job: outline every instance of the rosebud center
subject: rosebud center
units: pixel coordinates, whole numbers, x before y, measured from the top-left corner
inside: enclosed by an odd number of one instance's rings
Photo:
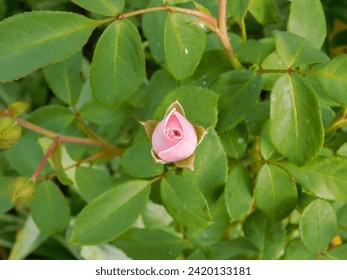
[[[166,132],[167,135],[172,139],[177,140],[181,140],[183,138],[183,134],[180,130],[176,129],[168,129]]]

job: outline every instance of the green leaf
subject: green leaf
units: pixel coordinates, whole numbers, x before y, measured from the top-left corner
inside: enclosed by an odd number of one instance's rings
[[[192,86],[182,86],[176,89],[175,89],[168,94],[166,96],[160,105],[157,109],[154,114],[154,118],[158,120],[163,119],[167,108],[175,101],[179,101],[184,109],[187,118],[193,125],[197,125],[202,126],[206,128],[210,126],[215,126],[217,121],[217,107],[218,95],[212,91],[198,87]]]
[[[320,108],[317,97],[310,86],[297,74],[293,73],[292,75],[286,74],[277,80],[271,94],[270,134],[272,142],[276,149],[294,163],[302,166],[317,156],[323,144],[324,134]]]
[[[73,185],[73,183],[69,178],[66,173],[63,165],[62,150],[62,148],[61,143],[57,143],[59,144],[55,145],[51,156],[50,157],[50,162],[53,168],[56,173],[56,176],[59,181],[62,185],[68,186]]]
[[[63,195],[57,186],[51,181],[46,181],[37,185],[31,204],[31,213],[36,224],[40,229],[43,233],[50,235],[55,233],[60,232],[66,228],[69,222],[69,209],[67,204]]]
[[[194,166],[194,172],[186,169],[184,173],[187,178],[191,183],[196,185],[200,190],[209,203],[213,203],[217,201],[223,189],[227,176],[227,158],[224,150],[217,133],[213,130],[209,130],[207,135],[204,138],[202,142],[197,148],[195,152],[196,156]]]
[[[123,11],[125,0],[97,0],[99,1],[91,0],[70,0],[73,2],[83,8],[94,13],[106,16],[115,16]]]
[[[225,198],[226,204],[228,211],[231,220],[239,220],[243,218],[251,209],[253,200],[252,197],[252,180],[248,171],[243,165],[238,165],[230,171],[227,182],[225,188]]]
[[[212,15],[216,18],[218,17],[219,5],[219,4],[218,0],[198,0],[194,2],[198,2],[198,5],[195,5],[195,7],[203,12],[209,11],[207,12]]]
[[[0,20],[2,20],[5,14],[7,9],[7,5],[6,0],[0,0]]]
[[[319,65],[313,68],[311,74],[317,77],[318,82],[326,94],[336,102],[340,104],[345,107],[347,107],[347,100],[346,96],[347,88],[347,73],[346,71],[347,55],[339,55],[334,58],[323,65]]]
[[[284,72],[288,71],[288,69],[281,59],[276,51],[274,51],[266,57],[262,64],[263,69],[268,69],[285,70],[287,70],[282,72]],[[277,80],[282,74],[283,73],[263,73],[262,76],[264,82],[263,89],[266,90],[271,91],[274,85]]]
[[[258,22],[263,25],[268,25],[268,24],[280,22],[281,18],[280,12],[277,5],[275,0],[252,0],[249,7],[249,11]]]
[[[232,129],[219,134],[220,138],[227,156],[236,159],[241,159],[244,155],[247,149],[248,143],[248,134],[247,127],[243,124],[245,123],[241,123]]]
[[[225,51],[221,42],[217,34],[213,32],[208,32],[207,35],[206,51],[215,50],[219,50],[224,52],[225,55]],[[237,54],[244,44],[242,37],[234,33],[228,32],[228,36],[230,40],[232,43],[233,48],[236,54]],[[230,70],[230,63],[229,61],[229,66],[228,70]]]
[[[31,138],[24,136],[15,146],[8,150],[4,152],[6,160],[9,162],[10,166],[20,174],[28,177],[32,176],[36,169],[40,163],[44,155],[41,147],[36,141]],[[45,173],[51,169],[46,165],[41,173]],[[23,155],[25,155],[25,160],[23,160]]]
[[[324,251],[328,245],[332,238],[336,233],[337,229],[337,225],[336,214],[332,206],[328,202],[318,199],[310,203],[304,210],[301,218],[299,227],[300,231],[300,235],[305,246],[311,253],[318,254]]]
[[[74,246],[73,248],[77,248],[81,250],[80,251],[81,258],[85,259],[86,260],[129,260],[131,259],[127,257],[124,252],[114,246],[110,244],[105,243],[103,244],[88,246],[83,246],[82,248]]]
[[[145,91],[147,94],[143,94],[144,99],[142,101],[141,112],[143,116],[143,121],[148,120],[153,118],[154,112],[158,106],[168,94],[171,91],[177,87],[177,83],[169,73],[165,70],[161,69],[153,73],[147,86]],[[158,118],[163,118],[164,115],[158,115]],[[141,129],[142,133],[144,131]],[[155,94],[152,93],[155,92]],[[143,139],[143,137],[140,138]]]
[[[234,19],[236,22],[240,23],[244,18],[246,14],[248,9],[251,2],[251,0],[228,0],[229,12],[230,10],[231,15]]]
[[[48,239],[48,235],[42,233],[35,223],[31,215],[28,215],[24,223],[23,227],[19,230],[12,248],[10,253],[9,260],[23,260],[34,251],[42,244]]]
[[[112,187],[112,180],[110,175],[106,172],[102,170],[89,167],[85,167],[81,166],[76,169],[75,178],[77,186],[82,195],[87,201],[91,201],[104,192]]]
[[[10,198],[8,194],[8,187],[10,184],[12,180],[12,178],[10,177],[0,177],[0,215],[7,212],[9,210],[13,207],[13,205]]]
[[[221,241],[227,229],[230,224],[230,220],[226,209],[224,196],[222,195],[216,203],[210,207],[211,216],[212,216],[213,223],[205,228],[201,229],[193,229],[188,227],[187,233],[187,237],[191,240],[191,242],[200,246],[209,246]]]
[[[305,191],[314,195],[321,198],[333,200],[347,200],[347,160],[329,159],[320,158],[305,166],[300,168],[294,165],[288,164],[283,165],[299,182],[305,190]]]
[[[94,124],[101,125],[113,123],[118,123],[122,122],[126,114],[124,109],[123,111],[121,107],[113,108],[104,107],[96,102],[96,101],[92,100],[87,101],[82,107],[79,112],[81,116],[85,118],[89,121]]]
[[[241,62],[247,63],[258,64],[262,64],[262,63],[269,54],[273,52],[274,48],[275,48],[273,39],[266,38],[265,39],[257,41],[252,39],[248,40],[246,44],[242,47],[238,53],[238,57]]]
[[[327,29],[324,12],[322,4],[320,0],[308,0],[304,1],[300,0],[292,0],[291,2],[289,20],[288,18],[287,30],[304,38],[308,41],[312,43],[318,48],[322,47],[324,41],[327,34]]]
[[[347,260],[347,244],[345,243],[338,246],[333,247],[331,250],[329,250],[323,258],[323,259],[330,260]]]
[[[259,251],[257,247],[251,242],[247,239],[243,237],[221,242],[214,245],[208,248],[208,255],[209,259],[214,260],[220,260],[235,259],[237,260],[250,258],[254,259]]]
[[[338,156],[342,158],[347,159],[347,143],[345,143],[336,151],[338,152],[336,152]]]
[[[189,260],[207,260],[207,258],[206,254],[202,249],[198,248],[199,249],[196,249],[190,254],[189,255],[186,259]]]
[[[70,242],[77,245],[96,244],[109,241],[116,238],[130,227],[131,227],[141,213],[148,200],[150,190],[149,181],[136,180],[138,181],[128,181],[108,190],[103,193],[90,203],[81,211],[76,220]]]
[[[282,31],[273,31],[275,42],[276,50],[284,64],[288,67],[292,67],[306,65],[311,65],[309,64],[328,62],[329,58],[326,54],[315,48],[315,47],[311,42],[307,41],[299,36],[288,32]]]
[[[243,227],[244,231],[246,237],[256,245],[260,251],[259,256],[260,259],[278,259],[284,252],[285,243],[286,239],[285,230],[283,224],[279,221],[273,220],[267,217],[260,211],[256,211],[249,216],[245,222]]]
[[[65,143],[62,147],[62,161],[65,167],[81,160],[86,154],[90,147],[89,147],[85,145],[77,145],[74,143]],[[70,125],[65,131],[64,129],[64,134],[66,135],[85,138],[86,136],[83,132],[78,129],[76,129],[76,126]],[[75,168],[74,168],[69,171],[65,172],[68,175],[72,173],[74,173]],[[39,139],[40,144],[42,145],[42,140],[46,141],[42,139]],[[46,139],[47,141],[47,138],[43,138]],[[72,176],[67,176],[70,177]]]
[[[182,3],[190,2],[193,0],[167,0],[166,2],[171,5],[181,4]],[[163,3],[163,0],[160,1]]]
[[[42,127],[53,131],[59,133],[65,129],[75,120],[75,116],[72,111],[65,107],[58,105],[47,105],[40,108],[34,111],[28,116],[27,120],[37,125]],[[34,134],[31,131],[30,134]]]
[[[337,212],[337,219],[339,228],[345,231],[347,231],[347,202],[345,205],[340,208]]]
[[[43,68],[43,72],[48,83],[53,92],[59,99],[68,104],[75,105],[80,95],[82,85],[82,81],[80,76],[82,64],[82,56],[81,52],[79,52],[66,60]]]
[[[165,230],[169,232],[175,232],[175,231],[168,227],[172,223],[173,219],[168,213],[163,205],[156,204],[150,201],[149,202],[146,206],[141,216],[144,224],[145,228],[152,229],[158,229]]]
[[[123,167],[124,172],[133,177],[138,178],[148,178],[160,175],[164,172],[164,168],[162,164],[155,163],[152,157],[151,152],[152,146],[150,142],[144,142],[142,143],[138,143],[134,145],[127,149],[122,157],[121,163],[122,169]]]
[[[117,239],[114,243],[117,247],[123,250],[126,254],[128,256],[136,260],[169,260],[176,259],[182,251],[186,244],[184,240],[170,233],[157,229],[146,229],[132,228],[124,234]]]
[[[224,50],[218,49],[211,50],[205,51],[199,64],[196,70],[192,76],[183,82],[191,85],[195,85],[201,87],[206,88],[210,87],[213,82],[223,73],[230,70],[230,63],[228,59]]]
[[[166,11],[158,11],[153,13],[145,13],[142,18],[142,26],[143,32],[148,41],[148,45],[154,60],[161,65],[164,65],[165,61],[164,38],[164,32],[167,13]],[[163,4],[163,0],[152,0],[148,6],[148,8],[157,7]]]
[[[236,70],[228,72],[221,75],[211,87],[211,89],[220,94],[219,105],[219,118],[217,128],[218,132],[222,132],[228,130],[234,127],[243,120],[245,116],[254,106],[260,94],[262,87],[262,81],[261,76],[254,71],[242,70]]]
[[[245,121],[245,123],[250,134],[256,135],[260,135],[261,131],[261,129],[264,125],[269,119],[270,113],[270,104],[269,100],[265,100],[257,103],[256,104],[253,109],[247,115]]]
[[[80,50],[87,41],[93,30],[97,26],[96,22],[83,16],[77,14],[64,12],[50,12],[32,12],[19,14],[5,20],[0,23],[0,63],[1,67],[0,72],[0,82],[11,81],[22,77],[37,69],[50,63],[54,63],[65,59]]]
[[[125,100],[137,90],[145,77],[145,59],[140,36],[137,29],[131,21],[125,19],[112,23],[103,33],[99,39],[95,50],[91,66],[91,85],[94,97],[97,102],[104,106],[112,106]]]
[[[192,75],[200,62],[206,43],[206,35],[204,29],[194,22],[190,16],[177,13],[168,13],[165,25],[164,41],[165,55],[168,69],[173,76],[178,80],[184,79]]]
[[[181,224],[194,228],[204,228],[211,224],[212,220],[207,201],[197,187],[184,177],[176,175],[170,175],[161,181],[160,191],[163,202],[171,216]]]
[[[283,159],[283,156],[276,151],[270,140],[269,123],[268,121],[267,123],[265,123],[261,131],[260,140],[260,152],[262,156],[265,160],[278,160]]]
[[[297,203],[298,196],[296,187],[287,173],[280,168],[274,165],[270,164],[264,164],[258,173],[256,181],[255,192],[255,200],[257,207],[269,216],[278,219],[282,219],[288,216],[294,209]]]
[[[291,240],[288,244],[286,248],[284,259],[287,260],[312,260],[316,259],[316,255],[309,252],[305,246],[300,238],[296,238]]]

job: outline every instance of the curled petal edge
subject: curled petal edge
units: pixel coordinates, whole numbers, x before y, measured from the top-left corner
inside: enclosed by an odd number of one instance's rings
[[[159,158],[156,154],[153,149],[151,149],[151,153],[153,160],[154,158],[155,163],[164,164],[169,163],[167,162],[166,162]]]
[[[149,140],[151,140],[153,132],[155,128],[158,123],[158,122],[153,120],[149,120],[145,122],[141,122],[141,120],[139,123],[144,126],[145,131],[147,136]]]
[[[183,160],[174,162],[174,163],[177,167],[184,168],[188,168],[193,171],[194,171],[195,154],[194,152],[192,155],[187,158]]]
[[[196,130],[197,140],[197,145],[199,145],[202,141],[206,134],[208,134],[207,130],[204,127],[200,126],[194,126],[195,132]]]
[[[184,116],[185,116],[185,114],[184,110],[182,106],[177,99],[176,101],[171,104],[166,111],[164,118],[166,118],[171,112],[172,111],[175,109],[175,111],[179,112],[180,113]]]

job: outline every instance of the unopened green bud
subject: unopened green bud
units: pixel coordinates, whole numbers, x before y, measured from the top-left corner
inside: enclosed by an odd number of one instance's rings
[[[14,178],[11,182],[10,182],[8,190],[9,196],[13,203],[25,203],[31,200],[32,197],[34,193],[35,187],[33,181],[32,182],[29,178],[22,176]]]
[[[23,113],[24,112],[29,108],[29,104],[26,102],[16,102],[9,105],[8,110],[10,112],[11,116],[16,117]]]
[[[21,136],[21,128],[16,122],[13,118],[7,117],[1,117],[0,120],[0,149],[7,149],[15,145],[19,140]]]

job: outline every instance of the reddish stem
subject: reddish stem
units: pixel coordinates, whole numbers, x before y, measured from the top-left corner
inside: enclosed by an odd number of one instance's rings
[[[59,143],[59,140],[55,140],[49,147],[41,161],[38,166],[31,178],[32,181],[35,182],[36,182],[38,177],[45,165],[49,158],[52,154]]]

